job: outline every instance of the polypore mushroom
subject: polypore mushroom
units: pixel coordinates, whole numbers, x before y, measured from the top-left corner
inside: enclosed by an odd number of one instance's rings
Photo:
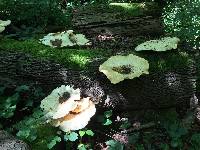
[[[179,43],[180,39],[176,37],[170,38],[172,37],[165,37],[163,38],[159,39],[161,40],[153,40],[147,41],[139,45],[134,49],[137,51],[143,51],[147,50],[160,51],[165,51],[175,49],[177,49],[178,41]]]
[[[54,124],[55,126],[59,126],[62,131],[67,132],[71,130],[78,130],[83,128],[87,125],[91,118],[96,112],[95,104],[91,101],[89,97],[81,99],[78,103],[78,106],[68,114],[65,116],[56,120],[54,120]]]
[[[62,85],[62,86],[52,91],[52,93],[43,100],[42,101],[40,106],[43,110],[46,115],[48,121],[52,123],[52,125],[58,127],[65,132],[67,132],[71,130],[78,130],[84,128],[88,123],[91,117],[95,114],[96,110],[95,105],[90,99],[89,97],[85,98],[81,98],[80,95],[80,90],[78,89],[75,90],[71,87]]]
[[[72,87],[63,85],[62,86],[53,90],[52,93],[41,101],[41,105],[40,106],[43,110],[48,118],[55,119],[57,119],[63,117],[67,114],[72,110],[73,110],[77,107],[77,103],[76,100],[80,100],[80,90],[78,89],[74,90]]]
[[[73,30],[69,30],[67,31],[55,33],[50,33],[47,35],[42,38],[44,39],[40,39],[40,40],[42,44],[50,46],[54,48],[59,47],[63,47],[79,45],[81,46],[84,45],[88,45],[86,44],[90,41],[87,39],[86,39],[85,35],[81,34],[74,34]]]
[[[5,30],[5,26],[7,26],[12,22],[9,20],[5,21],[1,20],[0,21],[0,33],[4,31]]]
[[[132,79],[136,77],[138,77],[142,74],[149,74],[148,69],[149,69],[149,65],[148,61],[143,58],[131,54],[127,56],[123,56],[117,55],[118,56],[113,56],[110,58],[99,67],[99,71],[104,73],[111,82],[112,83],[114,84],[119,83],[119,82],[124,80],[125,79]]]

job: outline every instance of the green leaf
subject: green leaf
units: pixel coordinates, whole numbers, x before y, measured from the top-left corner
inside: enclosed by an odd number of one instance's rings
[[[53,137],[54,138],[50,141],[51,142],[47,144],[48,149],[52,149],[56,144],[56,143],[61,141],[61,138],[58,136],[57,136]]]
[[[37,137],[37,131],[33,129],[22,129],[18,131],[16,135],[24,140],[27,140],[31,142],[35,140]]]
[[[84,136],[86,132],[85,131],[81,131],[80,129],[79,134],[82,138]]]
[[[28,138],[29,134],[30,136],[30,130],[28,129],[24,129],[26,130],[22,130],[18,131],[16,135],[21,138],[25,139]]]
[[[108,118],[112,116],[112,110],[108,110],[110,111],[105,111],[104,114],[105,117]]]
[[[120,127],[122,129],[126,129],[130,127],[131,127],[131,123],[127,120],[128,121],[123,122]]]
[[[92,130],[88,130],[87,129],[86,134],[90,136],[94,136],[94,132]]]
[[[73,141],[72,142],[77,140],[78,138],[78,134],[75,132],[71,132],[68,136],[69,141]]]
[[[123,150],[124,149],[124,145],[119,142],[118,142],[114,140],[110,140],[106,142],[107,143],[105,144],[109,146],[108,150]]]
[[[111,125],[112,123],[112,121],[110,119],[106,119],[106,122],[102,125]]]
[[[80,150],[87,150],[85,144],[79,144],[77,149]]]

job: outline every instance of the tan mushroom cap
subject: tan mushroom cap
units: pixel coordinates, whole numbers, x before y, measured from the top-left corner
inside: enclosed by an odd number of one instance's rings
[[[62,131],[67,132],[71,130],[78,130],[83,128],[87,125],[90,120],[90,119],[96,112],[95,104],[91,101],[89,97],[81,99],[76,108],[70,112],[70,113],[63,117],[55,120],[53,121],[53,125],[57,127],[59,126],[59,127]]]

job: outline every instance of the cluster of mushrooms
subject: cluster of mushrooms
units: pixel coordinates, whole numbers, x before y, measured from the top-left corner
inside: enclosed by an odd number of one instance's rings
[[[62,86],[57,88],[53,90],[51,94],[41,101],[41,105],[40,106],[43,111],[44,112],[47,119],[53,126],[58,127],[63,131],[66,132],[73,130],[78,130],[83,128],[87,125],[90,120],[90,119],[96,112],[95,104],[92,102],[90,97],[82,98],[80,96],[80,89],[73,89],[73,87],[62,85]]]

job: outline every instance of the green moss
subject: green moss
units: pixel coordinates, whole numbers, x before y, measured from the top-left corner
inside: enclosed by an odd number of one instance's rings
[[[161,72],[172,71],[179,70],[179,69],[183,70],[187,68],[189,68],[190,65],[193,60],[193,59],[188,53],[184,52],[180,52],[175,50],[176,51],[156,52],[151,51],[145,52],[133,52],[133,50],[129,50],[125,55],[129,54],[133,54],[141,57],[147,60],[148,60],[149,64],[149,70],[150,74],[152,73]]]
[[[93,61],[97,58],[104,58],[104,60],[106,60],[111,56],[116,54],[112,54],[111,50],[101,50],[75,49],[63,48],[59,49],[55,49],[41,44],[36,40],[18,41],[10,39],[3,39],[1,40],[0,41],[0,50],[3,51],[14,51],[27,53],[39,58],[50,60],[52,60],[65,66],[68,67],[75,69],[81,69],[81,70],[85,69],[91,65],[93,65]],[[133,50],[129,50],[125,55],[129,54],[127,53],[132,53],[139,56],[144,58],[149,61],[150,67],[150,72],[164,71],[169,70],[173,70],[187,67],[191,61],[191,58],[187,53],[175,51],[165,52],[160,53],[154,52],[134,52]]]
[[[98,57],[103,57],[109,54],[108,51],[106,53],[105,50],[95,50],[95,51],[84,49],[75,49],[63,48],[57,49],[46,46],[40,43],[36,40],[17,41],[12,39],[1,39],[0,42],[0,50],[3,51],[11,51],[22,52],[30,54],[38,58],[46,59],[55,61],[56,62],[64,65],[71,68],[78,69],[83,69],[87,67],[87,64],[93,60]]]
[[[150,67],[150,72],[155,72],[162,71],[160,72],[171,71],[178,70],[180,69],[187,68],[190,64],[192,60],[192,59],[187,53],[183,52],[173,51],[175,52],[165,52],[159,53],[155,52],[137,53],[139,56],[143,57],[149,61]]]

